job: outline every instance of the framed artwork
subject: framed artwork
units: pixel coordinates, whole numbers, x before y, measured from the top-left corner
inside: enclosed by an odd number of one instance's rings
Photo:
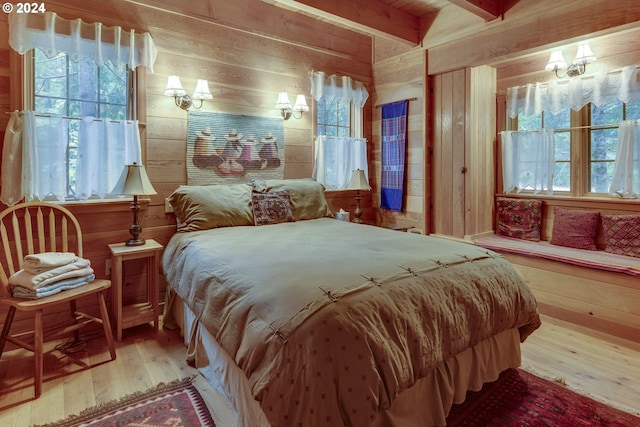
[[[188,124],[186,164],[188,185],[199,185],[241,183],[247,182],[252,179],[282,179],[284,175],[284,129],[282,119],[265,117],[212,112],[188,111]]]

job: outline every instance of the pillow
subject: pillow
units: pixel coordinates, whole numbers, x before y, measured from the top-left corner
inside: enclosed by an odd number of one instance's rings
[[[640,215],[602,215],[603,228],[603,232],[605,240],[605,251],[611,253],[636,257],[640,257]]]
[[[537,200],[502,198],[498,197],[496,202],[497,204],[497,214],[498,218],[496,234],[527,240],[539,241],[541,233],[542,209],[542,202]]]
[[[291,179],[277,180],[273,179],[264,181],[264,189],[268,192],[287,190],[290,196],[293,208],[294,217],[296,221],[320,218],[325,217],[331,217],[332,214],[324,194],[324,186],[313,179]]]
[[[253,218],[256,226],[262,225],[275,224],[286,222],[293,222],[294,218],[291,199],[288,191],[284,190],[265,193],[256,191],[253,191],[252,196]]]
[[[552,236],[550,240],[551,244],[581,249],[597,250],[595,238],[596,236],[600,213],[596,211],[576,210],[571,210],[558,207],[554,207],[554,214]]]
[[[178,224],[177,231],[182,232],[211,229],[221,227],[253,225],[253,215],[251,207],[251,187],[246,184],[232,184],[228,185],[186,186],[181,186],[169,196],[169,200],[175,212]]]

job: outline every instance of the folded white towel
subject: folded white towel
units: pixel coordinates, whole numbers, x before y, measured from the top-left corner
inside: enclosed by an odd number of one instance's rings
[[[36,289],[30,289],[17,285],[11,287],[13,297],[18,298],[36,299],[56,294],[62,291],[79,287],[90,283],[95,279],[95,275],[91,274],[90,275],[81,277],[58,281],[51,285],[44,288]]]
[[[22,268],[29,267],[29,268],[52,267],[56,267],[75,262],[78,258],[76,254],[69,252],[45,252],[25,256]]]
[[[30,267],[26,265],[23,265],[23,270],[31,274],[38,276],[38,280],[43,280],[47,278],[73,270],[86,267],[90,265],[90,261],[87,259],[76,257],[76,260],[70,263],[59,266],[51,267]]]
[[[10,276],[9,281],[9,285],[16,285],[31,289],[39,289],[61,280],[89,275],[95,272],[90,266],[90,261],[82,258],[73,263],[50,269],[38,274],[34,274],[22,269]]]

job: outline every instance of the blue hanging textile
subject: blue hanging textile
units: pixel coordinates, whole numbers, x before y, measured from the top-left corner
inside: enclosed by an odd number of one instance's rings
[[[407,120],[408,100],[382,105],[382,159],[381,194],[381,208],[401,212],[403,207],[405,172],[407,128]]]

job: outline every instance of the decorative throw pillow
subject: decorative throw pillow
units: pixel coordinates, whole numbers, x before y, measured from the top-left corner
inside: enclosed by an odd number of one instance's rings
[[[325,188],[321,183],[309,178],[302,178],[300,179],[271,179],[261,182],[261,187],[256,187],[257,183],[254,183],[254,190],[272,192],[285,190],[289,192],[293,208],[294,216],[296,221],[303,220],[313,219],[333,216],[325,197]]]
[[[542,202],[537,200],[506,198],[499,197],[496,202],[497,204],[497,227],[496,234],[527,240],[540,241],[542,216]]]
[[[581,249],[597,250],[595,238],[596,236],[600,213],[596,211],[576,210],[572,210],[556,207],[554,209],[553,229],[550,241],[551,244]]]
[[[251,207],[251,187],[246,184],[231,184],[227,185],[179,186],[168,198],[174,210],[178,222],[177,231],[184,232],[211,229],[220,227],[253,225],[253,217]]]
[[[640,257],[640,215],[602,215],[603,228],[603,232],[605,240],[605,251],[611,253],[636,257]]]
[[[277,191],[265,193],[254,191],[252,194],[252,201],[254,221],[256,226],[262,225],[275,224],[286,222],[295,222],[294,218],[291,199],[288,190]]]

